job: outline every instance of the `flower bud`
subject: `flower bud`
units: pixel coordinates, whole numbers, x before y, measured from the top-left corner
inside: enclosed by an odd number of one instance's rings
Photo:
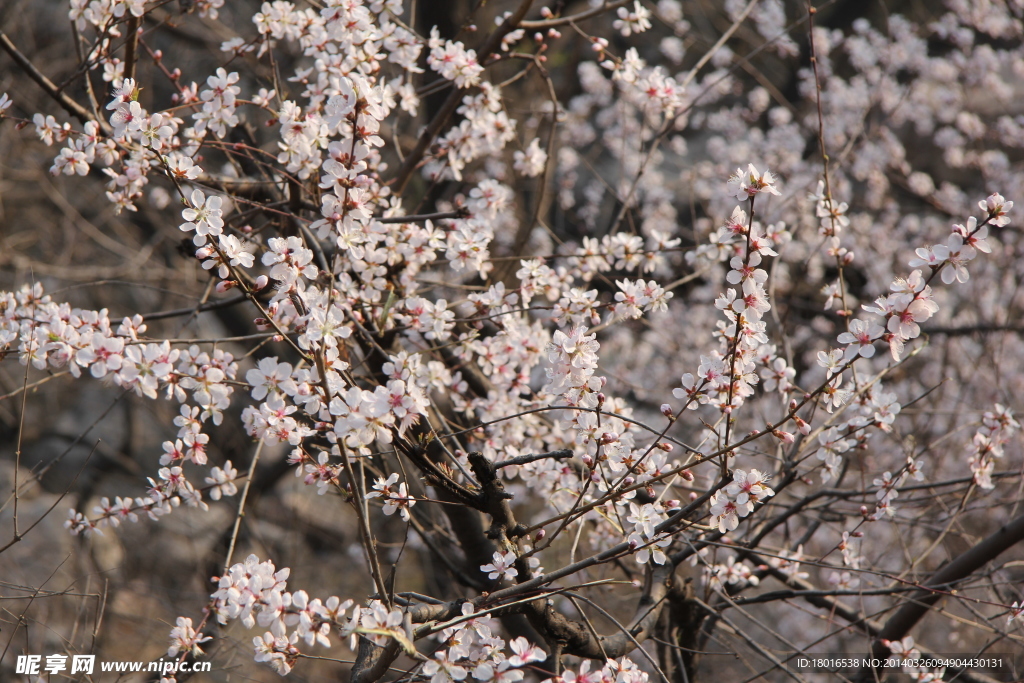
[[[696,500],[698,498],[698,494],[695,492],[691,492],[689,495],[689,499],[692,501]]]
[[[665,442],[661,442],[656,445],[656,447],[665,452],[671,452],[674,450],[674,446],[672,444]]]
[[[695,476],[691,470],[687,469],[681,472],[680,475],[684,480],[690,482],[694,481]]]
[[[584,465],[592,470],[594,463],[593,457],[588,454],[581,456],[581,459]]]
[[[540,32],[536,32],[533,37],[534,41],[538,43],[542,42],[544,39],[544,35]]]
[[[591,482],[596,484],[601,482],[601,478],[600,473],[595,470],[592,470],[590,476]]]
[[[542,18],[547,19],[551,19],[554,15],[552,11],[549,7],[546,6],[541,8],[540,13]]]
[[[201,259],[205,259],[212,255],[213,251],[212,248],[207,246],[208,247],[203,247],[197,250],[195,253],[196,258]]]
[[[544,539],[546,535],[546,529],[541,529],[534,535],[534,543],[537,543]]]
[[[216,285],[215,289],[217,293],[223,293],[235,287],[238,283],[233,280],[223,280]]]
[[[263,331],[269,328],[269,321],[265,318],[260,317],[253,320],[254,324],[259,330]]]
[[[656,494],[655,491],[654,487],[652,485],[648,484],[645,488],[645,492],[650,498],[654,498]]]
[[[793,434],[779,429],[772,430],[773,437],[774,436],[781,441],[786,444],[791,444],[795,442],[795,438]]]
[[[254,291],[259,291],[265,288],[269,283],[269,278],[265,275],[261,275],[256,278],[254,287]]]
[[[607,398],[605,394],[601,392],[600,391],[597,395],[597,399],[598,405],[599,407],[603,405],[605,402]]]
[[[661,405],[660,410],[662,414],[666,417],[670,419],[674,419],[675,414],[670,404],[666,403]]]
[[[561,33],[557,30],[554,28],[550,28],[548,31],[548,37],[553,38],[551,39],[556,39],[561,37]]]
[[[615,432],[604,432],[601,437],[601,443],[606,445],[618,442],[619,440],[619,435]]]
[[[800,433],[805,436],[809,434],[810,430],[810,425],[805,421],[799,417],[795,416],[794,420]]]
[[[623,485],[624,487],[628,487],[633,485],[635,481],[635,478],[631,476],[627,476],[623,481]]]

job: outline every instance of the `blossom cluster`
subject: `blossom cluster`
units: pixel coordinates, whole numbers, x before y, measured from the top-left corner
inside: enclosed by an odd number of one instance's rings
[[[1020,429],[1020,425],[1014,417],[1012,411],[1000,404],[996,404],[994,410],[985,412],[982,419],[982,424],[975,433],[971,442],[967,447],[969,453],[968,463],[976,484],[983,489],[992,489],[994,485],[992,479],[995,462],[1004,456],[1004,447],[1014,433]]]
[[[710,500],[710,525],[718,528],[721,533],[734,530],[738,527],[740,518],[747,517],[754,509],[756,503],[760,503],[775,495],[774,490],[767,486],[768,476],[754,468],[748,471],[738,469],[733,472],[733,481],[714,493]]]
[[[222,45],[230,61],[188,83],[149,54],[176,94],[161,104],[146,69],[126,71],[118,59],[124,28],[149,10],[138,0],[71,0],[71,16],[88,49],[84,61],[114,88],[105,117],[76,128],[50,115],[34,115],[35,131],[43,143],[63,145],[50,170],[74,181],[98,169],[117,212],[181,198],[179,230],[217,294],[236,288],[274,354],[252,355],[149,339],[141,316],[112,323],[106,310],[88,311],[55,302],[38,285],[0,294],[0,349],[38,370],[88,374],[150,399],[164,394],[182,404],[145,496],[101,497],[92,518],[73,510],[67,527],[82,533],[236,494],[238,473],[230,460],[211,468],[209,425],[218,425],[236,400],[245,432],[261,445],[280,445],[301,482],[357,506],[379,497],[383,513],[428,545],[450,530],[423,524],[439,489],[479,496],[466,452],[477,450],[492,462],[569,449],[572,457],[537,457],[500,473],[527,522],[578,535],[571,549],[625,547],[645,573],[693,557],[760,508],[783,487],[821,492],[828,483],[854,490],[853,468],[861,467],[862,522],[894,521],[901,486],[925,475],[909,438],[897,459],[871,445],[905,436],[897,426],[918,419],[902,406],[935,378],[904,369],[929,323],[992,309],[995,294],[977,295],[978,254],[994,254],[989,231],[1007,225],[1013,204],[994,192],[936,245],[937,219],[910,216],[885,195],[894,182],[938,212],[962,217],[967,193],[916,171],[888,121],[865,131],[874,111],[935,141],[951,168],[978,169],[992,186],[1019,186],[1006,153],[980,150],[988,138],[1024,147],[1024,123],[1007,115],[990,131],[973,110],[943,115],[944,103],[963,96],[944,86],[954,68],[998,99],[1011,90],[998,74],[1020,72],[1023,62],[982,41],[959,62],[936,57],[901,17],[892,17],[889,36],[859,21],[850,32],[815,27],[816,68],[798,73],[800,95],[821,105],[820,120],[762,86],[741,97],[736,55],[723,44],[688,72],[689,27],[678,1],[617,3],[604,22],[625,41],[615,44],[569,17],[596,57],[579,59],[572,98],[512,107],[519,79],[550,78],[545,50],[563,36],[554,28],[531,35],[500,13],[493,55],[432,30],[424,39],[410,29],[399,0],[330,0],[312,7],[266,1],[248,27]],[[257,659],[286,674],[301,656],[300,644],[329,646],[332,631],[380,645],[398,642],[432,683],[475,679],[511,683],[547,654],[524,639],[502,640],[496,621],[469,602],[429,655],[415,652],[409,611],[374,598],[364,605],[287,590],[288,572],[252,556],[220,578],[210,614],[266,630],[254,642]],[[755,568],[733,556],[704,562],[703,587],[734,592],[758,585],[771,569],[802,582],[803,545]],[[1019,428],[1010,409],[999,405],[984,417],[967,455],[976,485],[991,490],[995,465]],[[491,582],[541,576],[538,548],[520,537],[477,567]],[[1012,35],[960,7],[929,27],[935,40],[974,46],[975,35]],[[796,55],[783,2],[763,0],[749,21],[780,57]],[[647,676],[626,659],[566,669],[556,683],[643,683]],[[867,544],[860,529],[848,529],[839,545],[844,563],[825,582],[838,591],[856,588]],[[665,527],[686,496],[698,500],[719,467],[733,477],[708,497],[708,523]],[[171,653],[201,654],[202,628],[182,617],[171,634]],[[275,90],[257,89],[246,68],[271,64]],[[894,278],[884,255],[911,253],[910,274]],[[818,127],[824,166],[804,153],[806,131]],[[451,124],[421,103],[443,92]],[[196,0],[198,12],[214,20],[223,0]],[[800,309],[806,282],[826,298]],[[437,462],[417,461],[424,447],[441,445]],[[745,3],[729,1],[723,10],[738,19]],[[498,84],[504,65],[527,67]],[[845,163],[828,167],[828,153],[839,149]],[[858,309],[863,293],[886,293]],[[969,364],[969,354],[953,354],[950,364]],[[922,116],[907,119],[903,101]],[[929,87],[906,83],[911,72]]]

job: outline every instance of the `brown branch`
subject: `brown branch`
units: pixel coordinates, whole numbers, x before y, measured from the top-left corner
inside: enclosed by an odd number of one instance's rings
[[[455,89],[449,95],[447,99],[420,137],[414,149],[409,152],[391,183],[393,194],[401,196],[413,173],[429,147],[440,133],[458,106],[464,95],[461,89]],[[517,10],[492,32],[477,52],[477,62],[482,65],[499,47],[502,39],[509,33],[517,28],[532,5],[533,0],[523,0]]]
[[[771,567],[767,559],[751,551],[737,549],[738,559],[746,559],[756,564],[768,566],[768,572],[781,582],[795,590],[796,595],[812,605],[841,618],[851,626],[874,638],[879,638],[886,627],[866,615],[847,605],[835,596],[843,591],[820,591],[810,582],[786,574],[779,569]],[[968,683],[997,683],[991,677],[965,669],[956,669],[957,679]],[[923,658],[931,658],[935,655],[918,646]],[[884,659],[890,652],[886,647],[878,656]],[[871,591],[854,591],[859,595],[874,593]],[[869,677],[868,681],[875,680]]]
[[[127,22],[127,40],[125,46],[125,56],[124,79],[134,79],[135,67],[137,59],[137,48],[139,37],[140,18],[131,14]]]
[[[948,594],[953,587],[1015,544],[1024,540],[1024,515],[1020,515],[941,568],[889,619],[878,633],[872,646],[873,657],[881,657],[889,655],[889,649],[885,642],[900,640],[924,617],[941,598]],[[866,682],[874,679],[875,673],[871,668],[861,669],[857,680]]]
[[[71,115],[75,117],[83,124],[94,120],[87,110],[65,94],[59,91],[58,87],[36,68],[28,58],[20,52],[7,35],[0,31],[0,45],[32,80],[36,82],[43,90]],[[109,134],[110,130],[109,124],[102,120],[97,122],[105,134]]]
[[[1003,332],[1020,332],[1024,331],[1024,324],[1014,324],[980,323],[981,324],[958,326],[945,326],[928,328],[922,329],[922,335],[936,335],[957,336]]]
[[[233,298],[202,304],[202,305],[145,314],[142,316],[145,321],[150,321],[171,318],[201,312],[226,308],[248,300],[245,294]]]
[[[568,25],[572,23],[576,23],[626,5],[634,0],[616,0],[616,1],[603,4],[602,6],[584,11],[574,15],[543,20],[524,21],[519,24],[521,28],[529,30],[539,30]]]
[[[408,215],[384,217],[375,219],[381,223],[388,224],[401,224],[417,222],[423,222],[429,220],[463,219],[472,215],[465,208],[461,208],[454,211],[444,212],[439,212],[430,214]]]

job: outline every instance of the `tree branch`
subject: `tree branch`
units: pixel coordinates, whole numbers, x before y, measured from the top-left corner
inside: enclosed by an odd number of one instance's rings
[[[395,195],[401,195],[423,156],[444,127],[465,95],[461,89],[454,89],[421,135],[414,149],[409,152],[392,181],[392,190]],[[482,65],[499,47],[502,39],[509,33],[517,28],[532,5],[533,0],[523,0],[517,10],[492,32],[477,52],[477,62]]]
[[[20,52],[7,35],[0,31],[0,45],[32,80],[36,82],[43,90],[71,115],[75,117],[83,124],[94,120],[87,110],[57,88],[57,86],[38,70],[26,56]],[[100,127],[106,135],[110,133],[110,125],[104,121],[97,121]]]
[[[877,634],[872,646],[873,657],[882,657],[889,654],[889,647],[882,641],[893,641],[902,639],[928,612],[943,597],[957,584],[965,579],[1009,548],[1024,539],[1024,515],[1020,515],[941,568],[925,583],[920,590],[909,597],[906,602],[885,624]],[[875,672],[867,667],[859,673],[857,680],[864,682],[874,680]]]

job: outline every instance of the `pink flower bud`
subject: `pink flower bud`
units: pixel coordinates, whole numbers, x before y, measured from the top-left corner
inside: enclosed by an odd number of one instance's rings
[[[679,508],[681,504],[678,499],[672,499],[663,502],[664,507],[669,510],[674,510]]]
[[[195,252],[196,258],[201,259],[205,259],[209,257],[213,252],[212,248],[208,247],[202,247]]]
[[[590,476],[591,482],[596,484],[601,482],[601,478],[600,473],[595,470],[592,470]]]
[[[594,458],[588,454],[582,456],[581,459],[585,466],[592,469],[594,464]]]
[[[557,30],[554,28],[550,28],[548,31],[548,37],[553,38],[551,39],[556,39],[561,37],[561,33]]]
[[[662,414],[666,417],[670,419],[674,419],[674,412],[670,404],[666,403],[661,405],[660,409]]]
[[[674,450],[674,446],[672,444],[665,442],[661,442],[656,445],[656,447],[665,452],[671,452]]]
[[[614,443],[619,441],[619,435],[615,432],[604,432],[601,437],[601,443],[606,445]]]
[[[698,498],[698,494],[695,492],[691,492],[689,495],[689,499],[692,501],[696,500]]]
[[[598,406],[600,406],[604,404],[607,398],[605,394],[603,393],[599,393],[598,392],[597,397]]]
[[[635,482],[635,478],[631,476],[627,476],[623,481],[623,486],[627,487],[631,486]]]
[[[544,35],[540,32],[536,32],[533,37],[534,41],[538,43],[542,42],[544,39]]]
[[[254,287],[254,291],[259,291],[265,288],[269,283],[269,278],[265,275],[259,275],[256,280]]]
[[[795,442],[795,438],[793,434],[779,429],[772,430],[773,435],[781,441],[786,444],[791,444]]]
[[[216,285],[215,289],[217,293],[223,293],[237,286],[238,282],[231,280],[223,280]]]
[[[684,480],[690,482],[694,481],[695,476],[691,470],[687,469],[681,472],[680,475]]]
[[[546,529],[540,529],[535,535],[534,542],[537,543],[544,539],[546,535]]]
[[[551,19],[554,15],[551,9],[545,6],[541,8],[540,13],[543,19]]]
[[[799,417],[794,417],[794,420],[797,426],[799,432],[803,435],[808,435],[810,431],[810,425],[805,421]]]

